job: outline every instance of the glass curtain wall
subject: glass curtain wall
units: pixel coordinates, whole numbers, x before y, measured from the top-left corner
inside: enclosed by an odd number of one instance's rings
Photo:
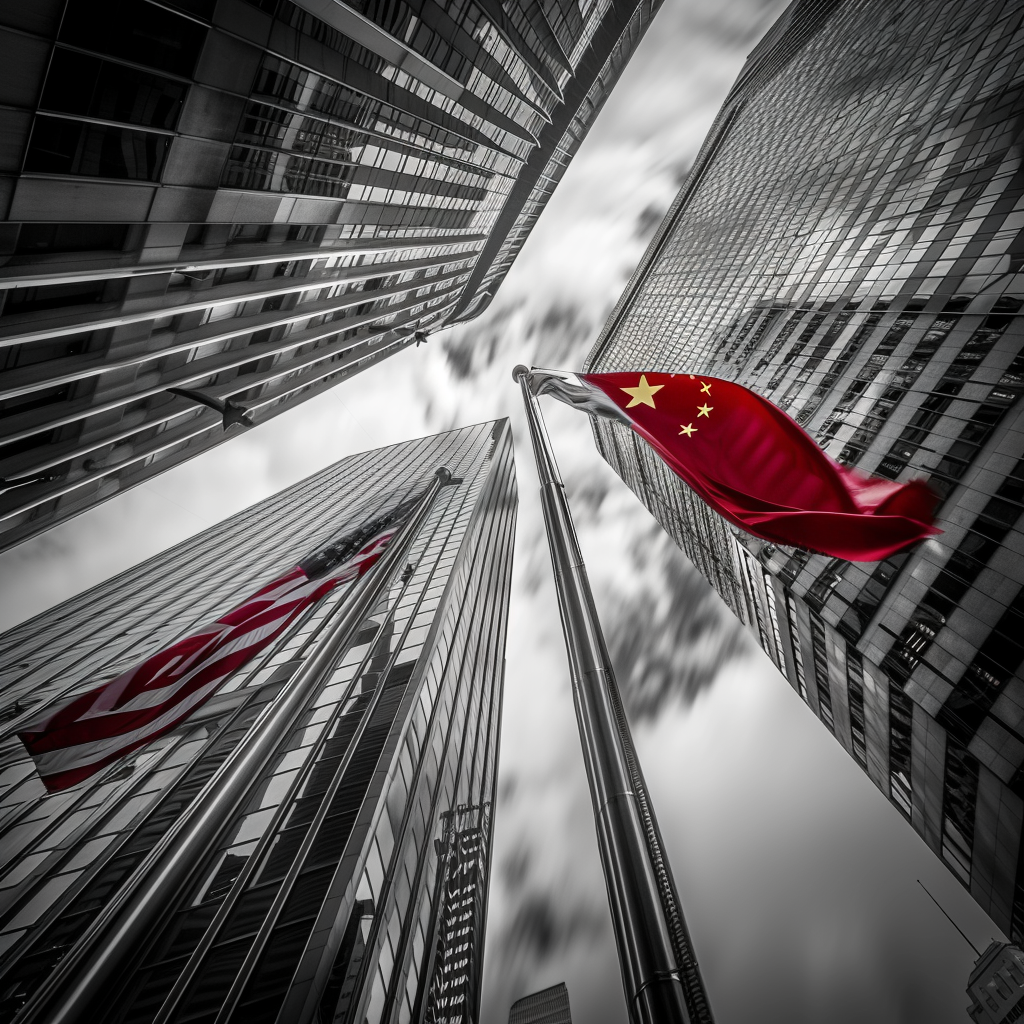
[[[7,739],[0,743],[4,863],[0,868],[0,1020],[11,1021],[75,944],[103,944],[85,932],[99,911],[145,877],[147,856],[187,813],[189,805],[248,732],[261,727],[260,714],[296,673],[343,606],[346,595],[327,596],[180,726],[65,793],[46,794],[14,731],[42,705],[112,677],[219,613],[334,535],[426,487],[435,468],[447,465],[456,481],[441,490],[399,571],[347,646],[320,676],[310,700],[272,756],[248,781],[244,798],[221,820],[188,877],[131,954],[124,957],[82,1019],[101,1021],[419,1021],[458,953],[462,965],[460,1021],[475,1019],[479,995],[516,495],[510,429],[500,420],[352,457],[1,637]],[[456,896],[466,925],[453,928],[451,917]],[[451,880],[467,879],[454,896]]]
[[[1024,10],[995,0],[800,2],[792,4],[746,62],[690,174],[586,362],[589,371],[646,370],[706,373],[745,384],[785,409],[838,461],[892,480],[926,479],[939,498],[939,537],[877,563],[855,563],[762,543],[735,530],[696,500],[645,446],[614,423],[595,424],[598,447],[753,632],[817,715],[1005,931],[1024,939],[1024,704],[1021,555],[1024,550],[1024,412],[1024,182],[1020,167]],[[765,626],[764,608],[779,616],[778,637]],[[746,555],[759,561],[766,575],[751,572]]]
[[[16,56],[0,70],[0,291],[0,547],[9,546],[425,340],[432,331],[479,314],[488,305],[661,1],[639,0],[619,6],[582,0],[405,0],[332,3],[303,0],[44,0],[0,9],[0,48]]]

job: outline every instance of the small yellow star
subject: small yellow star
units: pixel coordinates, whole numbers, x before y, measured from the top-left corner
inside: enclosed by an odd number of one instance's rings
[[[713,411],[713,407],[711,407],[706,404],[697,408],[699,408],[698,416],[704,416],[709,418],[710,411]]]
[[[650,386],[647,382],[645,375],[641,375],[638,386],[633,388],[622,388],[621,390],[630,395],[631,399],[626,408],[628,409],[641,404],[647,405],[652,408],[656,408],[652,397],[665,386],[663,385]]]
[[[693,433],[697,432],[697,428],[693,428],[692,423],[685,425],[681,425],[680,435],[684,435],[688,437],[692,436]]]
[[[701,392],[710,395],[710,391],[711,385],[705,382],[701,382]]]

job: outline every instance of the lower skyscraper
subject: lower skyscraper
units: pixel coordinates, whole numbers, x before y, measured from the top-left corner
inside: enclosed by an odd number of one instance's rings
[[[510,428],[503,419],[353,456],[1,636],[4,738],[0,746],[0,812],[4,834],[0,880],[0,1020],[324,1022],[476,1021],[479,1002],[516,496]],[[127,689],[144,676],[153,678],[126,702]]]
[[[1024,937],[1024,571],[1024,419],[1019,400],[1024,384],[1024,181],[1019,168],[1024,6],[986,0],[816,2],[797,0],[752,52],[667,216],[587,360],[587,371],[683,371],[738,381],[784,408],[838,461],[890,480],[926,479],[939,498],[938,537],[875,563],[857,563],[760,542],[734,529],[695,498],[637,437],[611,421],[594,422],[599,449],[739,616],[810,707],[1000,927],[1018,942]]]
[[[563,982],[551,987],[529,994],[516,1001],[510,1009],[509,1024],[572,1024],[567,987]]]

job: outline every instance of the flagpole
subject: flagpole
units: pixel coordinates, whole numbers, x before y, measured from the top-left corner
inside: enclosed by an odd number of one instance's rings
[[[564,490],[538,402],[530,388],[530,371],[519,365],[512,371],[522,390],[539,479],[542,505],[571,677],[576,714],[591,793],[598,840],[628,1010],[634,1024],[712,1024],[712,1015],[652,808],[632,742]]]
[[[321,681],[399,571],[441,488],[451,480],[451,472],[440,467],[410,517],[373,567],[355,583],[330,629],[326,629],[294,676],[256,721],[250,730],[172,828],[140,866],[133,879],[107,905],[77,943],[17,1015],[17,1024],[71,1024],[82,1019],[113,970],[145,937],[170,900],[180,890],[260,770],[298,718]]]

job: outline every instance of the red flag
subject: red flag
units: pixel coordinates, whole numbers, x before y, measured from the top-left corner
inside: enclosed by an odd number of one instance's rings
[[[178,641],[110,681],[75,698],[22,727],[18,734],[34,761],[47,791],[56,792],[73,786],[124,755],[171,730],[205,702],[228,677],[276,639],[302,612],[329,592],[362,576],[380,557],[411,507],[406,504],[304,560],[213,623]]]
[[[937,498],[922,479],[902,484],[871,477],[837,463],[792,419],[772,403],[739,384],[704,375],[656,373],[613,373],[581,375],[573,379],[547,371],[533,371],[534,391],[551,395],[592,412],[626,421],[707,504],[732,523],[754,536],[779,544],[796,546],[853,561],[876,561],[940,531],[930,525]]]

